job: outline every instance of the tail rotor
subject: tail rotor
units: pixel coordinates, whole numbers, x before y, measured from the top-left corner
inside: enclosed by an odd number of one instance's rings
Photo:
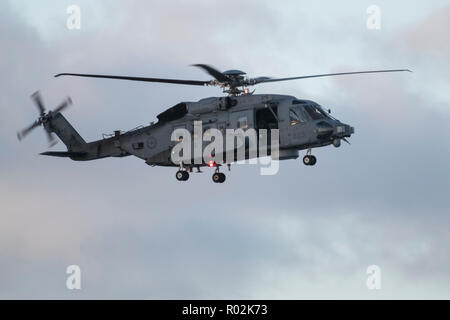
[[[39,126],[43,125],[47,135],[48,142],[50,147],[54,146],[57,142],[49,127],[51,119],[56,115],[65,109],[73,103],[69,97],[62,103],[52,111],[47,112],[46,114],[45,110],[40,93],[37,91],[30,97],[35,103],[38,109],[39,113],[39,118],[33,123],[29,126],[18,132],[17,136],[20,142],[24,138],[34,129]]]

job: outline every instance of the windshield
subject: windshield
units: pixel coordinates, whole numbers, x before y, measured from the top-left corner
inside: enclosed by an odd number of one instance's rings
[[[290,109],[290,115],[291,125],[293,125],[311,120],[317,120],[325,118],[329,118],[334,119],[327,112],[323,110],[321,106],[316,103],[312,101],[306,100],[293,100],[292,103],[293,105]]]
[[[323,107],[324,106],[316,105],[315,108],[320,110],[319,111],[324,115],[324,116],[337,121],[337,119],[335,119],[335,118],[331,116],[329,111],[325,111]]]
[[[313,105],[307,105],[306,104],[305,109],[311,118],[314,120],[323,119],[321,118],[327,117],[327,115],[319,106]]]

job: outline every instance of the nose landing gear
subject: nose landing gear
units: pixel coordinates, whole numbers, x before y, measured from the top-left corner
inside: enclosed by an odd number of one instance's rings
[[[315,165],[316,161],[316,157],[312,155],[307,155],[303,157],[303,162],[305,165],[309,165],[311,166]]]
[[[311,149],[309,148],[306,155],[303,158],[303,163],[308,166],[312,166],[316,164],[317,160],[315,156],[313,155],[311,155]]]

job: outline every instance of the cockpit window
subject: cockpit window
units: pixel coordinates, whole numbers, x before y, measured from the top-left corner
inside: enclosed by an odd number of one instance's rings
[[[291,125],[294,125],[300,122],[299,116],[298,115],[295,109],[291,108],[290,111],[290,121]]]
[[[303,106],[296,106],[290,108],[290,123],[292,126],[295,125],[299,123],[303,123],[307,121],[308,121],[308,117],[305,111]]]
[[[314,108],[318,109],[321,114],[325,117],[330,117],[328,112],[324,111],[322,107],[320,106],[318,106]]]
[[[322,111],[319,107],[312,105],[307,105],[306,104],[305,109],[309,115],[313,120],[316,120],[321,119],[327,116],[324,111]]]

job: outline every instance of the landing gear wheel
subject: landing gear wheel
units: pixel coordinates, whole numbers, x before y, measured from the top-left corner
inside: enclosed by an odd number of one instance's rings
[[[311,164],[311,157],[308,155],[307,155],[303,157],[303,163],[308,166],[309,165]]]
[[[217,172],[213,174],[212,178],[213,182],[218,183],[222,183],[224,182],[226,178],[225,174],[218,172]]]
[[[317,161],[316,157],[312,155],[305,155],[303,159],[303,163],[306,165],[311,166],[315,165]]]
[[[189,179],[189,173],[187,171],[183,171],[179,170],[181,171],[177,171],[176,175],[176,179],[179,181],[185,181]]]
[[[220,183],[220,174],[218,173],[214,173],[212,177],[213,182],[218,183]]]

